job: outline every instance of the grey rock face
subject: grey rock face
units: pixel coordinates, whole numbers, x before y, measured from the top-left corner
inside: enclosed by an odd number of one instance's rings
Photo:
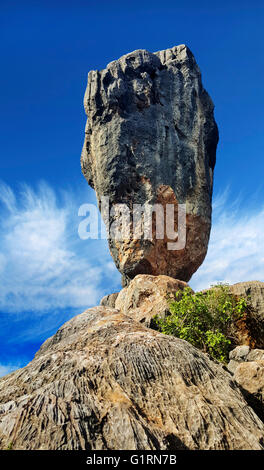
[[[243,346],[238,346],[229,353],[229,358],[239,362],[244,361],[245,361],[250,351],[250,349],[248,345],[241,345]]]
[[[230,360],[227,367],[230,372],[235,373],[235,372],[237,368],[241,363],[248,362],[255,362],[264,361],[264,350],[262,349],[250,349],[248,345],[244,345],[242,346],[238,346],[232,350],[229,354],[229,358]]]
[[[100,304],[102,306],[109,306],[107,307],[115,308],[115,303],[117,298],[119,294],[119,292],[115,293],[113,293],[105,296],[101,299]]]
[[[240,363],[247,360],[247,357],[250,351],[250,347],[247,345],[241,345],[243,346],[238,346],[231,351],[230,350],[229,357],[230,360],[227,366],[228,370],[232,373],[234,373],[236,369],[239,364]]]
[[[255,399],[259,400],[261,406],[262,404],[263,412],[263,418],[264,416],[264,407],[263,409],[264,401],[264,360],[257,360],[255,361],[243,362],[238,365],[234,373],[234,380],[247,392],[255,397]]]
[[[264,349],[251,349],[247,346],[240,346],[231,351],[229,355],[230,361],[228,364],[228,369],[233,375],[234,380],[241,388],[241,390],[247,401],[261,419],[263,422],[264,418]]]
[[[156,53],[151,53],[145,50],[137,50],[112,62],[103,71],[90,71],[84,101],[87,118],[84,143],[81,160],[83,174],[90,185],[95,189],[100,206],[101,196],[109,196],[110,208],[117,203],[126,203],[131,210],[132,204],[173,204],[175,220],[174,229],[178,230],[178,203],[186,204],[187,218],[187,243],[183,250],[167,251],[167,243],[170,235],[162,239],[157,238],[153,227],[153,240],[134,240],[130,235],[124,240],[117,241],[110,237],[109,244],[111,253],[118,268],[123,275],[123,286],[138,274],[164,274],[187,282],[203,261],[206,254],[211,224],[211,199],[218,132],[213,113],[213,103],[202,85],[200,71],[190,50],[184,44]],[[115,219],[113,212],[110,216],[110,226]]]
[[[115,450],[130,449],[165,449],[170,450],[185,449],[263,449],[264,425],[245,400],[238,386],[234,383],[230,374],[204,354],[183,340],[164,335],[148,328],[116,310],[103,306],[90,309],[65,323],[54,336],[44,343],[35,357],[27,366],[0,379],[0,448],[5,450],[12,441],[13,449],[57,450],[70,449],[111,449]]]

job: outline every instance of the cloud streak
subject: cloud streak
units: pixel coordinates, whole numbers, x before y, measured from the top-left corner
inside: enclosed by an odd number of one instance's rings
[[[0,236],[1,240],[0,253],[0,281],[1,285],[0,300],[0,310],[7,313],[28,311],[37,312],[44,312],[59,308],[84,308],[97,304],[100,298],[105,292],[107,281],[111,287],[119,283],[120,278],[108,252],[106,241],[83,241],[78,238],[78,211],[79,201],[69,192],[62,192],[59,196],[50,186],[42,182],[35,191],[27,186],[23,186],[17,198],[11,188],[2,183],[0,187],[0,199],[2,203],[0,215]]]
[[[215,283],[220,282],[227,282],[230,284],[243,281],[256,280],[264,281],[264,246],[263,242],[264,224],[264,205],[253,208],[248,204],[243,208],[241,201],[239,199],[231,202],[227,190],[221,195],[217,196],[214,200],[213,205],[213,218],[211,236],[207,255],[205,261],[192,278],[190,285],[196,290],[206,288]]]
[[[10,373],[19,368],[19,366],[15,365],[1,365],[0,363],[0,377],[2,377]]]

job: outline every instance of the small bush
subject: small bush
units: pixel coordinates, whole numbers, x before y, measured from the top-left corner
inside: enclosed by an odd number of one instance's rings
[[[228,354],[232,347],[231,325],[243,316],[249,306],[246,299],[237,297],[231,294],[227,285],[220,284],[205,292],[193,293],[190,288],[185,288],[184,291],[178,291],[175,296],[175,301],[171,302],[169,306],[170,313],[165,318],[155,317],[155,322],[159,330],[163,333],[176,336],[189,342],[196,347],[210,354],[211,357],[221,362],[227,362],[228,358]]]

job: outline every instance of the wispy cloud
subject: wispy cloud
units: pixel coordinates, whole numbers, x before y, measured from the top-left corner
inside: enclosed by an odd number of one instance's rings
[[[0,218],[0,310],[8,313],[28,311],[39,312],[51,311],[57,308],[84,308],[97,304],[103,294],[107,283],[112,287],[119,282],[120,277],[109,254],[106,241],[80,240],[78,236],[78,208],[80,201],[69,191],[58,194],[49,186],[45,183],[40,183],[36,191],[27,186],[22,186],[17,196],[10,187],[2,183],[0,187],[0,199],[1,203]]]
[[[1,365],[0,363],[0,377],[2,377],[10,373],[19,368],[19,366],[15,365]]]
[[[213,205],[213,220],[210,241],[207,255],[205,261],[192,278],[190,284],[193,289],[197,290],[209,287],[212,284],[219,282],[227,282],[231,284],[242,281],[257,280],[264,281],[264,245],[263,241],[264,227],[264,205],[255,207],[251,205],[251,201],[243,206],[242,202],[240,198],[234,201],[230,201],[229,192],[227,189],[222,195],[218,195],[215,199]]]

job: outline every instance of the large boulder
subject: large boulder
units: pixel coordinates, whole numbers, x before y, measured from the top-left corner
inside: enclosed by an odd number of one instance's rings
[[[188,286],[184,281],[180,281],[164,275],[155,276],[141,274],[143,275],[137,275],[130,283],[128,287],[122,289],[115,300],[115,307],[125,314],[131,316],[136,320],[139,321],[149,327],[154,326],[153,319],[155,316],[164,317],[169,311],[169,305],[171,301],[175,300],[175,296],[176,292],[184,290]]]
[[[6,449],[12,444],[13,449],[52,450],[75,449],[111,449],[116,450],[129,449],[133,450],[164,449],[169,450],[186,449],[263,449],[264,429],[263,423],[247,403],[238,386],[234,383],[230,374],[204,354],[183,340],[168,336],[147,328],[138,322],[114,309],[102,306],[89,309],[63,325],[54,336],[45,342],[30,364],[0,379],[0,449]]]
[[[264,350],[262,349],[252,349],[247,345],[241,345],[243,346],[238,346],[231,351],[230,350],[229,357],[230,360],[227,366],[228,370],[232,373],[236,373],[235,372],[238,366],[242,363],[249,362],[264,361]]]
[[[260,400],[263,405],[264,403],[264,360],[259,360],[239,363],[234,373],[234,380],[245,390],[256,398]]]
[[[255,410],[260,418],[264,421],[264,349],[251,349],[247,346],[238,346],[229,353],[230,360],[227,367],[229,371],[233,374],[233,378],[240,387],[247,401]]]
[[[211,226],[211,201],[218,132],[213,113],[214,105],[202,85],[200,71],[190,50],[184,44],[173,48],[153,53],[143,50],[137,50],[112,62],[103,71],[90,71],[84,101],[87,118],[84,143],[81,160],[83,173],[87,181],[95,190],[103,218],[110,228],[109,247],[116,265],[122,274],[124,287],[138,274],[167,275],[187,282],[205,259]],[[179,234],[177,249],[168,249],[168,242],[177,240],[177,236],[165,229],[165,235],[158,233],[156,219],[163,220],[159,212],[156,218],[150,214],[142,214],[138,205],[137,219],[133,218],[134,224],[138,231],[136,235],[132,236],[132,211],[136,204],[150,208],[157,204],[162,213],[169,203],[173,212],[165,211],[169,221],[173,220],[170,228]],[[129,212],[120,239],[110,230],[120,225],[117,204],[127,204]],[[186,233],[183,223],[178,227],[179,203],[186,209]],[[148,220],[150,230],[145,237],[141,231],[141,222]],[[107,207],[101,204],[103,197],[109,198],[110,217]]]

